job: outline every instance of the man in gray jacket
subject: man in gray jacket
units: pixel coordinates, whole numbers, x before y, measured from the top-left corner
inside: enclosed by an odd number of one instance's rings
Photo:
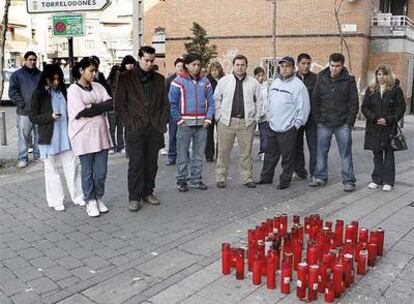
[[[27,51],[24,56],[25,61],[23,67],[13,73],[10,78],[9,95],[12,102],[16,104],[18,136],[18,156],[17,158],[18,162],[17,166],[20,168],[26,167],[28,163],[28,145],[32,130],[34,135],[33,159],[37,160],[40,156],[37,144],[37,140],[38,136],[37,131],[37,127],[30,120],[28,115],[30,111],[32,94],[34,90],[37,86],[40,79],[41,73],[36,67],[37,55],[31,51]]]
[[[255,188],[256,186],[253,180],[252,172],[253,168],[252,155],[252,146],[256,124],[262,115],[261,111],[262,107],[262,100],[261,87],[257,80],[246,74],[248,62],[247,58],[242,55],[237,55],[233,61],[233,73],[224,77],[219,80],[214,94],[215,106],[215,117],[217,121],[218,145],[218,152],[216,170],[216,181],[217,187],[222,188],[226,187],[231,153],[235,138],[237,138],[240,154],[239,168],[242,182],[247,188]]]
[[[277,189],[285,189],[289,187],[295,167],[296,143],[298,129],[306,124],[310,111],[310,103],[308,90],[301,80],[296,77],[294,73],[295,69],[295,60],[291,57],[285,55],[278,63],[280,67],[280,75],[272,83],[269,94],[267,112],[270,127],[268,145],[261,174],[261,178],[258,184],[269,184],[273,182],[274,170],[281,156],[282,158],[282,167],[283,171],[280,177],[280,182]]]

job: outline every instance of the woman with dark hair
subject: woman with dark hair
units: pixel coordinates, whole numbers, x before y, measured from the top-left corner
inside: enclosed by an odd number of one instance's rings
[[[382,186],[382,191],[391,191],[393,187],[395,179],[395,165],[394,152],[390,144],[390,137],[392,133],[396,131],[396,125],[405,113],[406,106],[403,93],[397,82],[390,66],[385,64],[380,64],[375,71],[375,78],[370,86],[366,90],[361,109],[366,119],[366,125],[364,149],[373,151],[374,157],[374,169],[371,176],[373,181],[367,187],[371,189],[375,189]]]
[[[263,102],[262,113],[266,113],[267,110],[269,85],[267,81],[266,71],[261,67],[256,67],[254,70],[254,75],[255,79],[259,82],[261,86],[261,90],[262,98]],[[264,155],[268,145],[269,124],[265,115],[259,122],[258,125],[260,136],[260,145],[259,156],[261,161],[264,161]]]
[[[68,93],[69,135],[74,154],[79,156],[82,167],[82,187],[85,201],[87,202],[87,212],[89,216],[95,217],[109,210],[102,200],[104,193],[107,170],[108,152],[112,145],[110,135],[108,118],[106,112],[113,110],[112,100],[106,90],[101,84],[94,82],[95,75],[98,64],[92,57],[86,57],[76,64],[73,70],[73,75],[77,82],[69,86]]]
[[[207,77],[211,84],[214,93],[215,89],[220,78],[221,78],[225,75],[223,71],[223,69],[220,63],[218,62],[214,62],[210,64],[209,71]],[[215,150],[214,135],[214,122],[207,127],[207,143],[205,153],[206,160],[209,162],[212,162],[214,157]]]
[[[61,211],[65,210],[63,202],[64,198],[64,194],[59,167],[62,166],[71,199],[75,205],[86,206],[82,197],[80,165],[78,157],[72,153],[68,134],[68,123],[66,99],[66,91],[63,73],[58,64],[48,64],[44,66],[39,83],[32,96],[30,115],[30,119],[33,123],[38,125],[39,138],[38,140],[40,156],[44,161],[46,196],[49,207],[53,207],[56,211]]]

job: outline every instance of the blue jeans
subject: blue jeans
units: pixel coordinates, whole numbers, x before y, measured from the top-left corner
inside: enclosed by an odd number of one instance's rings
[[[108,153],[108,149],[98,152],[81,155],[79,156],[81,164],[82,170],[82,188],[84,196],[85,201],[91,201],[89,200],[99,199],[103,197],[105,188],[105,182],[107,173]]]
[[[334,135],[337,143],[342,166],[342,174],[343,184],[355,184],[356,180],[354,174],[352,155],[352,133],[351,127],[347,125],[343,125],[339,127],[329,127],[318,123],[317,130],[317,140],[318,144],[317,149],[317,163],[314,178],[326,181],[328,180],[328,155],[331,143],[332,135]]]
[[[200,126],[178,126],[177,135],[177,158],[176,162],[177,170],[177,180],[179,183],[188,181],[188,164],[191,163],[191,175],[189,179],[191,183],[196,183],[202,180],[203,161],[207,140],[207,128]],[[192,141],[192,153],[191,162],[189,162],[189,153],[188,153],[191,141]]]
[[[32,130],[34,135],[33,142],[33,159],[40,159],[40,154],[38,146],[38,130],[37,125],[33,124],[30,120],[28,116],[18,115],[17,116],[18,140],[18,154],[17,161],[28,161],[28,145]]]
[[[169,127],[169,138],[168,157],[168,161],[173,162],[173,163],[176,162],[177,153],[177,149],[176,144],[177,146],[177,140],[176,136],[177,132],[177,126],[176,121],[172,118],[170,116]]]

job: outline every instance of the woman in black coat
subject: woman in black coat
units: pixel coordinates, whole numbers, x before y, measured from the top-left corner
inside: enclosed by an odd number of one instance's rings
[[[394,152],[390,145],[390,135],[396,131],[396,125],[405,113],[406,106],[403,93],[396,80],[390,66],[383,64],[376,69],[375,75],[375,79],[371,85],[366,91],[361,109],[366,119],[366,131],[365,136],[364,149],[373,151],[374,157],[374,169],[372,173],[372,182],[367,186],[371,189],[375,189],[381,186],[384,191],[391,191],[394,184],[395,176],[395,169]]]

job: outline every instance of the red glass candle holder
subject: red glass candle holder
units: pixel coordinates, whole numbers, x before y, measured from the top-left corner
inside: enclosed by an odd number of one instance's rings
[[[231,248],[229,243],[222,243],[222,272],[225,276],[226,275],[230,274],[231,266],[230,268],[231,262]]]
[[[384,245],[384,236],[385,232],[383,228],[379,227],[377,230],[377,254],[378,256],[382,256],[383,255]]]
[[[277,229],[280,234],[280,228],[281,216],[278,214],[277,213],[273,220],[273,225],[274,229]]]
[[[235,248],[231,248],[231,262],[230,266],[233,268],[237,267],[236,266],[236,263],[237,249]]]
[[[286,214],[282,214],[280,220],[280,233],[283,238],[286,235],[288,227],[288,215]]]
[[[357,274],[361,275],[365,275],[368,261],[368,251],[364,249],[360,252],[357,263]]]
[[[358,262],[360,253],[363,249],[366,249],[367,244],[365,243],[359,243],[355,248],[355,262]]]
[[[313,301],[317,300],[318,294],[318,282],[319,270],[319,266],[317,265],[313,265],[309,266],[309,281],[308,297],[309,301]]]
[[[309,265],[313,265],[317,264],[318,258],[318,250],[317,246],[310,246],[312,247],[308,247],[306,259],[306,261],[308,264]]]
[[[302,262],[304,263],[299,263],[298,267],[297,278],[297,289],[296,293],[298,298],[302,300],[306,298],[306,293],[308,282],[308,270],[309,268],[307,262]]]
[[[343,233],[344,221],[339,219],[337,220],[336,221],[335,229],[336,241],[336,245],[337,247],[342,246],[343,240]]]
[[[300,216],[298,215],[293,215],[293,223],[295,224],[299,224],[300,222]]]
[[[353,241],[354,230],[354,226],[350,224],[346,226],[345,231],[345,243],[349,242],[352,243]]]
[[[341,293],[342,295],[343,285],[343,265],[341,264],[335,264],[335,265],[333,269],[333,290],[336,298],[340,297]]]
[[[362,227],[361,229],[360,227],[359,234],[359,243],[367,243],[368,241],[369,232],[367,228]]]
[[[335,298],[334,290],[333,289],[332,285],[328,285],[328,286],[325,290],[325,292],[324,299],[326,303],[333,303]]]
[[[299,224],[296,226],[297,230],[297,238],[295,238],[299,241],[303,242],[304,238],[304,227],[300,224]]]
[[[245,250],[241,248],[238,248],[236,252],[236,279],[239,280],[243,280],[244,278],[245,271],[244,262],[245,254]]]
[[[346,253],[343,257],[344,277],[344,283],[346,288],[349,288],[353,282],[353,256],[350,254]]]
[[[326,227],[328,227],[329,231],[333,231],[332,230],[333,223],[331,221],[327,221],[325,224]]]
[[[284,263],[282,263],[281,278],[281,293],[285,294],[289,294],[290,292],[290,284],[292,277],[292,270],[291,266]]]
[[[375,266],[377,254],[377,244],[375,243],[369,243],[367,247],[368,251],[368,265],[371,267]]]
[[[353,240],[352,238],[353,243],[357,243],[358,241],[359,226],[359,222],[357,220],[353,220],[351,223],[351,224],[354,228],[353,233]]]
[[[319,277],[318,290],[320,293],[324,293],[327,286],[329,280],[329,276],[328,267],[325,265],[321,265],[319,269]]]
[[[298,265],[302,260],[302,255],[303,247],[302,242],[296,242],[298,241],[294,242],[293,253],[293,268],[296,272],[298,269]]]
[[[247,256],[248,254],[248,271],[250,271],[251,272],[253,268],[253,263],[257,248],[256,247],[256,241],[249,241]]]
[[[267,275],[266,273],[267,278],[266,285],[268,289],[275,289],[276,287],[276,266],[274,263],[274,259],[270,258],[268,258],[267,263]]]
[[[248,237],[247,239],[249,244],[252,240],[253,241],[257,240],[255,238],[255,234],[256,230],[254,229],[248,229]]]
[[[306,234],[309,234],[310,224],[310,217],[304,217],[304,230]]]
[[[262,272],[263,262],[263,258],[259,256],[255,256],[255,258],[253,262],[253,268],[252,279],[252,283],[255,285],[260,285],[261,283]]]

